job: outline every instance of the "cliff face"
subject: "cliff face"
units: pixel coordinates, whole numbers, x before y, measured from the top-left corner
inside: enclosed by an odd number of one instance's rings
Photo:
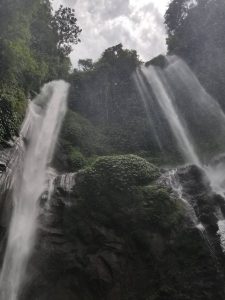
[[[68,174],[56,176],[50,188],[42,196],[40,200],[40,210],[38,236],[36,242],[36,246],[29,263],[27,281],[22,290],[21,299],[56,299],[61,300],[68,299],[110,299],[114,300],[125,299],[154,299],[158,300],[209,299],[224,299],[224,260],[217,236],[218,229],[213,210],[221,203],[219,198],[213,194],[202,172],[197,168],[191,168],[181,169],[177,174],[186,194],[202,221],[207,231],[207,235],[196,227],[184,204],[167,185],[169,177],[167,172],[161,171],[143,159],[132,155],[126,156],[99,158],[90,168],[74,174]],[[207,243],[206,236],[210,238]],[[2,224],[3,228],[7,225]]]

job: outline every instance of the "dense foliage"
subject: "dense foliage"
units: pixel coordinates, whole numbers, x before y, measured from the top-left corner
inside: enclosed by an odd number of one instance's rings
[[[8,114],[4,114],[1,119],[0,136],[0,141],[7,139],[16,134],[18,127],[24,115],[26,104],[25,100],[32,91],[38,91],[40,87],[43,83],[53,79],[62,78],[67,78],[70,65],[70,61],[67,55],[70,53],[72,44],[78,42],[78,36],[81,31],[77,25],[74,12],[67,8],[60,7],[58,11],[54,14],[51,6],[50,1],[30,0],[13,1],[7,0],[0,1],[0,26],[1,30],[0,35],[0,99],[1,107],[6,103]],[[6,130],[6,125],[3,124],[9,124],[10,129]]]

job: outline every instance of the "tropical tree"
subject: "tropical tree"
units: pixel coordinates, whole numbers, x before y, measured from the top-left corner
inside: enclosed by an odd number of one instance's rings
[[[57,46],[59,50],[61,50],[63,54],[67,56],[71,53],[72,49],[72,45],[77,43],[80,42],[79,35],[82,31],[77,24],[77,19],[75,16],[75,10],[68,7],[64,7],[61,5],[57,11],[56,11],[52,22],[53,26],[56,30],[58,35],[58,42]]]

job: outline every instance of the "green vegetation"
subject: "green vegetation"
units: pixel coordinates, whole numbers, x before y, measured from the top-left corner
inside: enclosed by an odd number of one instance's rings
[[[68,111],[64,124],[61,136],[68,141],[69,141],[72,146],[80,148],[83,154],[88,156],[95,155],[101,155],[107,151],[107,138],[101,133],[99,129],[92,125],[92,123],[80,115],[72,111]]]
[[[23,91],[17,87],[3,85],[0,88],[0,142],[6,141],[12,137],[18,134],[18,130],[19,126],[22,122],[26,107],[26,102],[24,101],[25,97],[25,95]]]
[[[136,227],[137,223],[145,224],[155,230],[167,234],[176,228],[177,224],[181,221],[182,215],[184,213],[183,208],[177,201],[172,198],[168,189],[156,183],[160,175],[158,168],[139,157],[134,155],[121,155],[119,156],[110,156],[100,157],[87,168],[78,172],[76,178],[76,196],[79,200],[79,205],[83,206],[82,210],[91,210],[97,221],[105,225],[110,225],[114,224],[114,228],[118,228],[118,233],[122,227],[124,230],[131,229],[130,234],[134,234],[138,240],[140,238],[136,232],[140,227]],[[70,222],[69,219],[64,221]]]
[[[122,154],[139,153],[144,151],[148,151],[150,156],[155,156],[160,157],[160,151],[153,135],[152,136],[151,127],[147,118],[144,106],[140,101],[140,97],[134,85],[133,77],[133,73],[141,63],[135,50],[123,49],[123,45],[119,44],[104,51],[101,57],[97,62],[93,62],[91,59],[79,60],[78,67],[80,68],[74,70],[69,79],[71,85],[71,89],[69,97],[69,111],[62,134],[63,139],[72,144],[73,147],[77,147],[88,159],[96,155]]]
[[[78,36],[82,30],[77,26],[74,12],[69,8],[60,7],[58,11],[54,14],[51,7],[50,1],[29,0],[14,1],[6,0],[2,0],[0,4],[0,25],[1,29],[0,36],[0,101],[5,107],[1,106],[0,139],[0,143],[16,134],[24,116],[26,105],[26,100],[31,92],[35,91],[37,92],[42,84],[53,79],[63,78],[67,78],[70,65],[70,61],[67,55],[70,53],[72,44],[79,42]]]
[[[107,191],[108,189],[121,191],[126,190],[132,189],[133,186],[141,186],[145,185],[154,180],[159,176],[159,172],[157,168],[153,165],[149,163],[145,160],[137,156],[133,155],[123,155],[119,156],[107,156],[98,158],[91,167],[81,172],[79,175],[82,179],[80,183],[89,186],[89,189],[83,188],[84,192],[88,191],[90,190],[92,194],[96,191],[97,196],[102,190]]]
[[[70,159],[69,164],[71,165],[71,169],[75,171],[81,169],[85,166],[86,163],[85,158],[81,152],[77,149],[76,148],[72,148],[70,151],[69,156],[69,161]]]

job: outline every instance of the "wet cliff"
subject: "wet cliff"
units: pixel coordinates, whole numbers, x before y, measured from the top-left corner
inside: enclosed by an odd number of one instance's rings
[[[131,155],[125,156],[104,157],[100,158],[88,168],[75,173],[50,176],[48,187],[40,199],[40,209],[38,232],[35,249],[28,264],[27,277],[20,299],[97,299],[155,299],[159,300],[170,299],[224,299],[224,258],[218,233],[217,210],[224,211],[224,199],[213,193],[203,171],[195,167],[182,168],[176,172],[176,183],[182,184],[184,196],[193,207],[198,220],[205,229],[201,231],[196,225],[185,204],[171,187],[169,183],[171,179],[167,170],[161,170],[139,157]],[[1,218],[2,232],[7,232],[7,226]]]

